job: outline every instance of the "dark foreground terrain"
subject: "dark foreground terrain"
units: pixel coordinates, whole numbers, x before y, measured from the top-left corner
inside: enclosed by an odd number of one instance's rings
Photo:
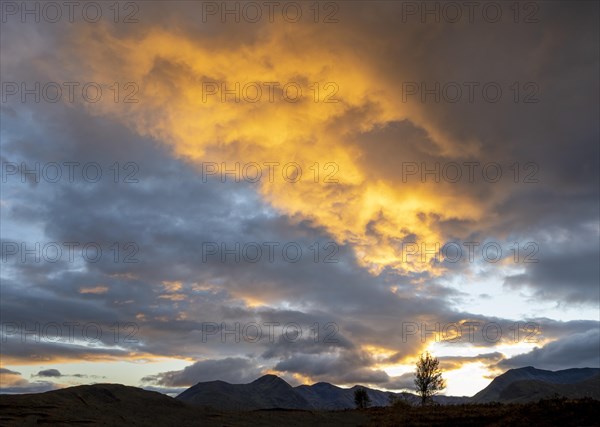
[[[592,399],[569,400],[565,399],[553,399],[524,404],[501,404],[497,403],[418,407],[402,404],[393,407],[330,411],[306,410],[282,410],[226,411],[193,406],[159,393],[115,384],[98,384],[89,386],[80,386],[39,394],[17,395],[0,395],[0,426],[42,425],[63,426],[69,425],[142,426],[376,426],[593,426],[600,426],[600,402]]]
[[[572,400],[562,399],[549,399],[534,403],[520,404],[505,404],[497,403],[453,405],[430,407],[387,408],[375,409],[370,415],[370,425],[393,426],[485,426],[491,427],[514,426],[600,426],[600,401],[589,399]]]

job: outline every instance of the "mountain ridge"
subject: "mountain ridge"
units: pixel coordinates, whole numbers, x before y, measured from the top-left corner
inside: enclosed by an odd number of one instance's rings
[[[553,371],[538,369],[531,366],[521,368],[511,369],[498,376],[485,388],[473,396],[470,401],[474,403],[487,403],[491,402],[512,403],[522,403],[552,397],[556,395],[571,398],[581,398],[588,397],[600,399],[600,368],[572,368],[563,370]]]
[[[0,394],[0,425],[7,426],[35,425],[39,424],[61,426],[77,425],[144,426],[157,425],[169,427],[202,426],[211,427],[255,425],[265,427],[279,427],[283,425],[292,427],[345,425],[349,426],[363,426],[430,425],[440,427],[460,425],[483,426],[495,425],[576,427],[586,425],[597,425],[597,413],[598,401],[588,399],[576,400],[558,399],[522,404],[492,405],[471,404],[461,405],[443,405],[423,408],[404,405],[395,408],[387,407],[370,408],[366,410],[335,410],[331,411],[280,409],[271,410],[227,411],[190,405],[160,393],[118,384],[96,384],[72,387],[40,393],[14,395]],[[339,387],[320,384],[321,388],[334,390]],[[223,385],[224,382],[216,381],[212,384]]]
[[[358,385],[348,388],[344,388],[325,382],[321,382],[293,387],[277,375],[267,374],[247,384],[228,384],[225,388],[233,394],[227,398],[209,385],[213,382],[200,382],[178,395],[176,399],[195,405],[210,406],[222,409],[239,409],[244,406],[243,400],[251,409],[272,409],[276,408],[329,410],[354,409],[354,390],[359,387],[366,389],[371,401],[371,406],[389,406],[391,398],[402,400],[411,405],[417,405],[421,399],[415,394],[407,392],[389,392]],[[485,388],[471,397],[438,395],[433,397],[433,401],[439,404],[486,403],[492,402],[509,403],[520,403],[558,396],[574,398],[590,397],[600,400],[600,368],[573,368],[556,371],[543,370],[528,366],[521,368],[510,369],[497,377]],[[264,387],[272,383],[277,387]],[[241,402],[238,396],[251,396],[243,397]],[[255,399],[257,395],[261,396],[260,400]]]
[[[298,410],[334,410],[354,408],[354,390],[359,387],[365,388],[371,399],[371,406],[389,406],[390,398],[399,399],[411,405],[419,405],[419,397],[412,393],[384,391],[358,385],[346,388],[323,382],[293,387],[283,379],[269,373],[247,384],[232,384],[219,380],[198,383],[173,398],[158,392],[119,384],[106,384],[82,385],[40,393],[21,395],[2,394],[3,401],[21,397],[38,400],[42,402],[50,398],[62,402],[73,401],[92,409],[107,405],[118,407],[126,401],[138,406],[142,403],[168,407],[201,406],[229,410],[293,409]],[[542,370],[530,367],[511,369],[498,376],[486,387],[472,397],[434,396],[434,401],[443,405],[453,404],[498,402],[503,403],[523,403],[561,396],[573,399],[589,397],[600,401],[600,368],[577,368],[555,371]]]

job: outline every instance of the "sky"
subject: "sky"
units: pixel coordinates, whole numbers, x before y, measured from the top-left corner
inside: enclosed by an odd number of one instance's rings
[[[448,385],[443,394],[471,396],[508,369],[529,366],[551,370],[600,366],[599,267],[599,6],[597,2],[393,2],[389,1],[275,2],[132,1],[114,3],[2,2],[1,35],[1,327],[0,393],[27,393],[101,382],[122,383],[174,395],[201,381],[250,382],[264,374],[276,374],[294,386],[325,381],[341,386],[363,385],[390,391],[413,390],[414,363],[424,350],[438,357]]]

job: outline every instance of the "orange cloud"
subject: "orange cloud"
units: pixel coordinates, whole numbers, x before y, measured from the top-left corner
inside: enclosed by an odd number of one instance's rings
[[[401,252],[400,243],[411,238],[430,243],[444,241],[435,223],[440,219],[477,219],[483,211],[468,195],[444,194],[437,185],[401,185],[360,162],[367,148],[351,143],[356,136],[391,122],[408,119],[423,127],[442,152],[457,151],[459,145],[450,141],[440,130],[428,125],[422,110],[403,103],[394,95],[391,84],[375,66],[362,59],[346,40],[329,36],[328,43],[322,43],[323,32],[302,25],[286,26],[272,25],[259,30],[256,43],[221,46],[217,41],[188,38],[184,34],[155,29],[134,37],[116,37],[103,27],[82,29],[78,42],[73,41],[58,55],[80,55],[79,66],[65,60],[67,70],[55,71],[57,76],[74,75],[99,82],[132,81],[139,85],[138,103],[102,102],[88,106],[92,113],[114,117],[142,135],[153,137],[171,147],[174,155],[196,163],[208,162],[233,168],[236,163],[277,164],[278,169],[292,162],[301,166],[302,176],[292,175],[293,184],[280,175],[282,170],[276,170],[274,179],[261,178],[259,190],[264,200],[296,221],[307,220],[331,234],[338,243],[351,244],[361,264],[376,274],[387,266],[403,271],[442,273],[440,269],[418,259],[409,259]],[[216,88],[234,89],[248,84],[263,87],[263,93],[255,103],[242,98],[238,103],[231,94],[223,100]],[[283,88],[290,81],[302,88],[303,96],[298,102],[287,102]],[[338,183],[325,182],[325,175],[334,171]],[[266,90],[265,82],[280,82],[280,87]],[[246,99],[259,93],[254,90]]]
[[[97,285],[99,286],[91,287],[84,287],[80,288],[79,292],[82,294],[103,294],[107,292],[109,288],[107,286],[101,285]]]

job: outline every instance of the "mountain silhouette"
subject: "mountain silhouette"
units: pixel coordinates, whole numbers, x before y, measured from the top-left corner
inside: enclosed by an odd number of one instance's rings
[[[231,384],[221,381],[201,382],[191,387],[175,398],[195,406],[204,406],[227,410],[273,409],[336,410],[355,408],[354,393],[357,388],[365,388],[371,401],[371,406],[390,406],[390,397],[394,396],[414,405],[420,403],[420,398],[412,393],[399,393],[387,392],[358,385],[348,388],[339,387],[325,382],[321,382],[311,385],[301,385],[294,388],[284,380],[274,375],[266,375],[248,384]],[[463,403],[467,401],[467,397],[435,396],[434,401],[443,404]]]
[[[95,384],[76,386],[42,393],[13,395],[4,394],[0,395],[0,425],[35,425],[39,424],[54,425],[145,425],[180,426],[182,421],[197,419],[197,414],[185,404],[161,393],[118,384]],[[179,420],[173,420],[173,414],[177,414]]]
[[[389,406],[391,396],[412,405],[418,405],[421,399],[415,394],[406,392],[396,393],[383,391],[357,385],[351,388],[343,388],[324,382],[293,387],[284,380],[274,375],[266,375],[248,384],[231,384],[221,381],[201,382],[180,394],[176,399],[198,406],[207,406],[228,410],[273,409],[338,410],[355,408],[354,391],[360,387],[366,389],[371,401],[371,406]],[[576,368],[558,371],[541,370],[530,366],[517,369],[512,369],[497,377],[484,389],[472,397],[442,396],[434,396],[433,401],[439,404],[484,403],[492,402],[511,403],[535,402],[541,399],[556,397],[579,398],[589,397],[600,400],[600,368]]]
[[[310,403],[310,407],[314,409],[334,410],[339,409],[355,408],[354,395],[354,391],[358,388],[364,388],[367,392],[371,401],[371,406],[387,406],[389,403],[389,397],[395,393],[384,392],[357,385],[349,389],[342,388],[325,382],[320,382],[310,386],[304,384],[293,389]]]
[[[505,403],[519,403],[535,401],[556,396],[575,398],[591,397],[600,400],[600,368],[576,368],[556,371],[542,370],[529,366],[524,368],[512,369],[497,377],[485,388],[469,400],[474,403],[500,402]]]
[[[222,381],[201,382],[179,394],[176,399],[191,404],[199,406],[208,406],[219,409],[240,410],[269,409],[277,408],[294,409],[305,409],[310,407],[310,403],[299,394],[284,380],[274,375],[266,375],[248,384],[232,384]]]

